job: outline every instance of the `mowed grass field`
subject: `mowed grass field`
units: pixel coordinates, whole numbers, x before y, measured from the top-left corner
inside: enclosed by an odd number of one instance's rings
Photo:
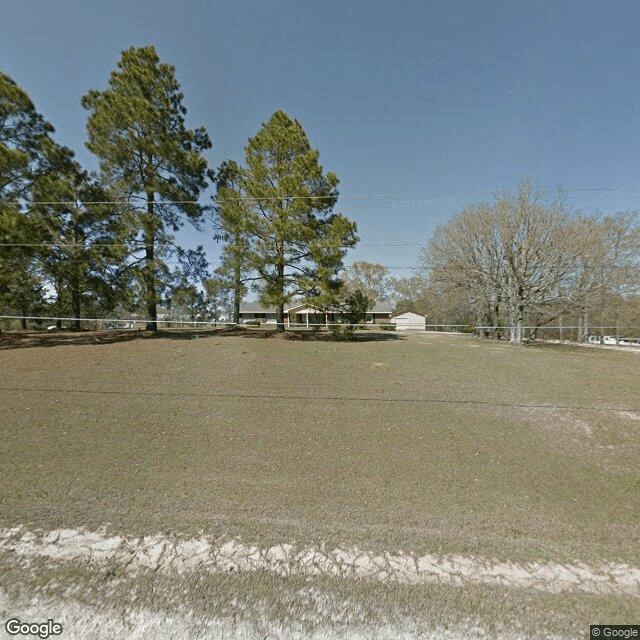
[[[500,342],[437,334],[361,334],[358,342],[344,343],[282,338],[261,331],[247,334],[166,332],[156,338],[116,342],[87,344],[0,350],[2,426],[2,523],[42,528],[107,526],[122,533],[220,533],[262,543],[289,540],[428,552],[476,554],[505,559],[640,561],[640,352],[546,346],[518,348]]]

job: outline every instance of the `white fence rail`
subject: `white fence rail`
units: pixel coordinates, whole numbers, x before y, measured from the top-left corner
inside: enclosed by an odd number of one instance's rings
[[[441,323],[437,324],[415,323],[404,323],[397,327],[390,321],[373,323],[369,322],[352,323],[328,322],[313,323],[291,322],[285,318],[285,324],[290,328],[316,328],[339,326],[343,327],[347,326],[359,328],[392,328],[400,330],[404,328],[423,329],[427,331],[442,332],[469,333],[473,332],[504,333],[517,328],[508,325],[492,326]],[[107,328],[134,328],[146,325],[154,321],[148,318],[121,318],[115,317],[93,318],[80,318],[65,316],[38,316],[0,315],[0,320],[67,323],[75,322],[101,324]],[[249,327],[258,323],[262,326],[274,326],[276,320],[248,319],[238,323],[227,320],[190,320],[159,317],[155,321],[158,326],[178,325],[192,327],[242,326]],[[635,339],[639,339],[635,334],[640,335],[640,324],[611,324],[592,325],[589,329],[590,336],[610,336],[621,339],[629,333]],[[577,325],[547,325],[541,326],[527,325],[520,328],[529,331],[537,331],[538,335],[556,334],[562,339],[570,340],[571,332],[584,331],[584,327]]]

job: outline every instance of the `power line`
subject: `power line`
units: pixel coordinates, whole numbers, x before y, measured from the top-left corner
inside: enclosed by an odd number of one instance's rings
[[[494,194],[496,190],[490,190],[465,191],[429,192],[374,193],[352,194],[338,194],[336,199],[400,198],[445,198],[459,196],[470,196],[480,194]],[[227,198],[211,199],[216,202],[255,201],[274,201],[298,199],[317,200],[329,199],[334,196],[311,196],[282,195],[274,197],[240,196]],[[48,201],[31,201],[30,205],[72,205],[76,206],[80,203],[85,205],[90,204],[102,205],[109,204],[125,204],[134,199],[145,201],[142,196],[129,196],[125,198],[110,200],[88,201],[70,201],[66,200]],[[621,189],[606,187],[590,187],[588,188],[561,188],[560,193],[593,192],[617,192]],[[211,206],[212,202],[202,202],[198,200],[163,200],[154,203],[160,206],[170,204],[191,204],[203,206]]]
[[[252,399],[265,400],[286,400],[360,402],[403,404],[437,404],[487,406],[529,409],[564,410],[576,410],[608,413],[640,411],[640,408],[618,407],[600,407],[589,405],[559,405],[514,403],[486,400],[437,398],[426,396],[407,398],[386,398],[382,395],[370,396],[357,396],[353,395],[345,396],[322,395],[284,394],[264,394],[236,392],[186,392],[130,390],[103,390],[33,387],[8,387],[0,386],[0,391],[91,395],[171,397]]]
[[[67,243],[0,243],[0,247],[39,247],[62,248],[72,248],[88,250],[97,247],[108,247],[129,248],[135,250],[142,250],[152,246],[157,247],[157,245],[147,245],[145,244],[137,245],[135,249],[124,244],[110,243],[99,243],[87,245],[83,245]],[[392,242],[388,243],[358,243],[356,247],[394,247],[417,246],[422,246],[426,243],[417,243]]]
[[[398,246],[396,247],[415,246],[422,246],[426,243],[401,242],[392,242],[388,243],[358,243],[357,247],[391,247]]]

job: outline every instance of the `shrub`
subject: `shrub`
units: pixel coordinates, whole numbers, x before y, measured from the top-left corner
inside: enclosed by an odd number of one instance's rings
[[[260,321],[256,320],[251,320],[244,323],[246,326],[255,327],[260,327]]]
[[[396,325],[394,324],[384,324],[380,325],[380,328],[385,331],[395,331],[396,329]]]
[[[343,341],[352,340],[354,339],[354,327],[347,325],[331,325],[330,330],[331,334],[334,339]]]

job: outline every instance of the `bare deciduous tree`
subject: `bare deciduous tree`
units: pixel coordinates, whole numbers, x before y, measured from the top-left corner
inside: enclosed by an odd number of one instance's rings
[[[640,281],[640,229],[637,225],[639,216],[637,212],[624,212],[598,219],[579,216],[574,221],[576,232],[582,236],[579,246],[581,250],[576,262],[574,274],[567,292],[564,310],[576,318],[578,325],[578,340],[585,340],[589,334],[591,325],[596,317],[601,322],[621,322],[623,302],[631,299],[639,293]]]
[[[390,300],[392,292],[393,284],[390,274],[389,269],[382,264],[360,261],[354,263],[343,272],[342,277],[344,284],[344,289],[347,295],[360,291],[371,300],[374,302],[386,302]]]
[[[582,236],[570,221],[561,201],[549,202],[527,183],[522,183],[516,195],[506,191],[495,196],[494,203],[470,206],[444,226],[438,228],[423,253],[423,264],[429,271],[434,281],[440,283],[445,291],[456,291],[466,294],[470,306],[474,309],[478,323],[484,326],[497,327],[501,310],[505,311],[511,342],[521,343],[524,337],[525,320],[534,314],[539,317],[556,307],[574,272],[576,261],[582,250]]]
[[[503,293],[505,301],[511,342],[522,343],[526,315],[532,311],[543,314],[555,305],[574,271],[576,261],[581,253],[581,236],[569,220],[561,201],[548,203],[526,183],[520,186],[519,193],[515,197],[508,193],[497,197],[495,205],[497,230],[503,273]]]
[[[454,294],[466,298],[467,305],[474,311],[476,322],[482,326],[498,326],[498,310],[501,300],[501,287],[504,281],[503,268],[493,215],[489,205],[473,205],[468,207],[446,225],[437,228],[427,247],[423,250],[421,258],[423,267],[433,285],[439,287],[444,294]]]

